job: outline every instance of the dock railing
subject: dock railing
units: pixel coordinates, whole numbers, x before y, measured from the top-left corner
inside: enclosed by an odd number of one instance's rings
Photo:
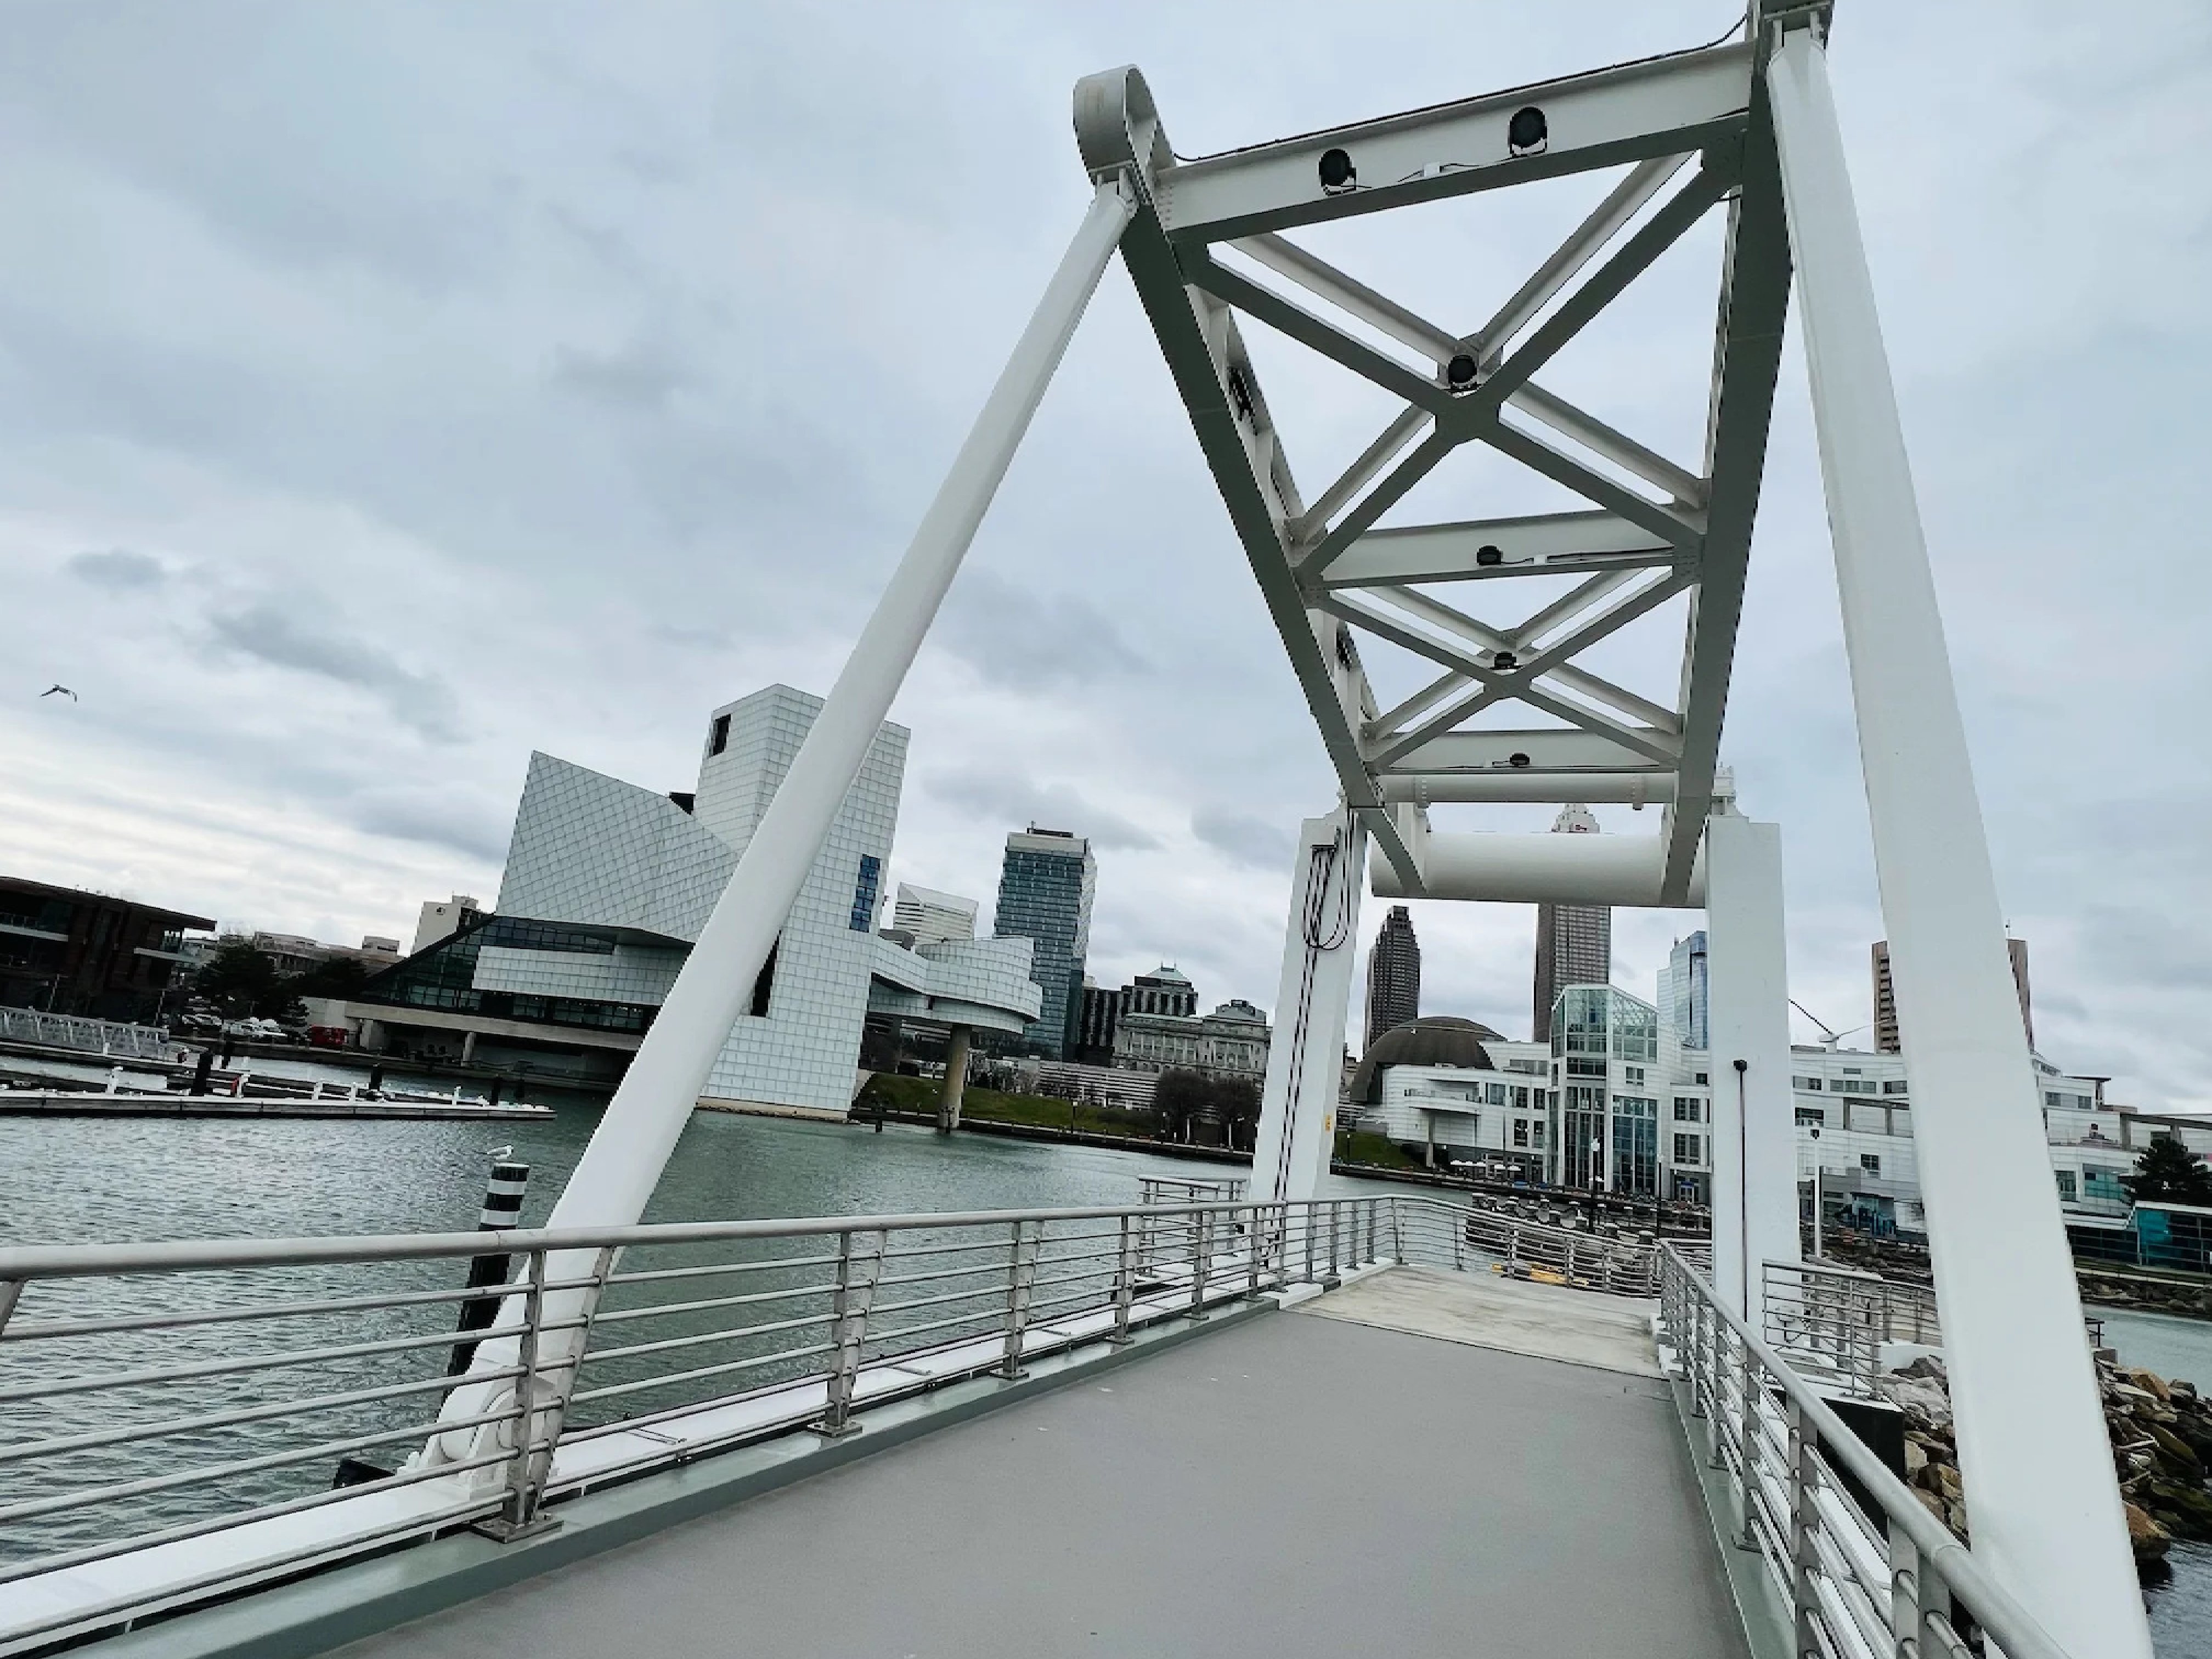
[[[565,1497],[738,1444],[799,1431],[838,1439],[883,1405],[980,1376],[1019,1377],[1038,1358],[1094,1344],[1126,1345],[1140,1331],[1399,1255],[1407,1231],[1443,1235],[1455,1217],[1411,1224],[1390,1196],[1281,1205],[1224,1202],[668,1224],[604,1231],[513,1230],[498,1240],[517,1267],[508,1283],[470,1291],[461,1281],[483,1233],[0,1249],[0,1654],[21,1651],[402,1541],[471,1525],[504,1539],[551,1525]],[[461,1307],[492,1298],[501,1305],[465,1376],[447,1376]]]
[[[1710,1468],[1726,1485],[1734,1510],[1723,1521],[1737,1547],[1757,1553],[1790,1624],[1788,1650],[1795,1656],[1843,1656],[1849,1659],[1966,1659],[1969,1630],[1978,1625],[2010,1659],[2068,1659],[2062,1650],[1823,1401],[1810,1382],[1717,1297],[1708,1279],[1670,1243],[1661,1245],[1661,1336],[1695,1448],[1701,1443]],[[1847,1471],[1878,1511],[1865,1511],[1838,1477]]]

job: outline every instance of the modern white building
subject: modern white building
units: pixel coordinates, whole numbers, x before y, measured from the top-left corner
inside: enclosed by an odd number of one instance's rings
[[[659,1006],[821,707],[820,698],[778,684],[714,710],[708,721],[696,794],[666,796],[541,753],[531,759],[495,915],[479,918],[373,982],[349,1008],[365,1047],[412,1042],[422,1029],[459,1034],[465,1054],[484,1043],[541,1047],[550,1042],[633,1049]],[[1028,939],[937,941],[909,951],[875,929],[901,792],[908,732],[885,722],[832,823],[752,993],[713,1065],[701,1103],[798,1115],[843,1116],[855,1091],[863,1018],[872,1011],[949,1025],[1018,1032],[1039,1008]]]
[[[896,929],[911,934],[916,945],[974,939],[979,905],[976,900],[912,884],[901,883],[897,888],[892,924]]]

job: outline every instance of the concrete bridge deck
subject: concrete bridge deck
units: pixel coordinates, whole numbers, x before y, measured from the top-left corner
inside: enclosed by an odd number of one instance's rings
[[[1562,1328],[1594,1319],[1613,1327],[1621,1370],[1480,1347],[1481,1321],[1464,1316],[1444,1339],[1387,1328],[1447,1293],[1399,1277],[1381,1274],[1360,1311],[1348,1286],[1334,1317],[1270,1314],[950,1426],[750,1501],[339,1650],[349,1659],[477,1659],[489,1653],[577,1659],[628,1653],[672,1659],[728,1656],[1344,1655],[1613,1655],[1705,1659],[1747,1652],[1679,1421],[1665,1386],[1645,1370],[1620,1312],[1555,1291]]]

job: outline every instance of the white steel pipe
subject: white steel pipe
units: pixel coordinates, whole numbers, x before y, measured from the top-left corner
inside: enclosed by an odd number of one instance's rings
[[[2152,1650],[2129,1543],[2004,939],[2001,909],[1821,45],[1809,27],[1793,28],[1767,68],[1883,913],[1913,1094],[1915,1138],[1975,1554],[2067,1651],[2148,1659]]]
[[[1101,184],[1084,222],[747,847],[554,1210],[550,1226],[617,1226],[637,1221],[830,825],[858,772],[1133,210],[1117,180]]]
[[[1378,781],[1384,803],[1445,804],[1583,804],[1670,805],[1675,798],[1675,775],[1670,772],[1656,772],[1534,775],[1520,773],[1444,773],[1383,775]]]
[[[1796,1262],[1800,1256],[1796,1196],[1794,1102],[1790,1068],[1783,867],[1778,826],[1724,811],[1707,819],[1703,847],[1706,879],[1714,1288],[1723,1301],[1755,1329],[1763,1328],[1763,1262]]]
[[[1261,1203],[1310,1200],[1331,1163],[1345,1034],[1358,940],[1360,871],[1366,856],[1367,835],[1358,814],[1340,811],[1329,816],[1304,820],[1292,873],[1291,904],[1279,981],[1275,1039],[1270,1045],[1255,1140],[1250,1197]]]
[[[1571,902],[1633,907],[1659,907],[1664,874],[1664,843],[1656,836],[1506,833],[1431,833],[1424,839],[1422,890],[1410,895],[1388,860],[1372,860],[1371,891],[1379,897],[1417,897],[1496,902]],[[1693,868],[1686,905],[1705,903],[1705,876],[1702,847]]]
[[[750,842],[548,1220],[549,1228],[606,1228],[637,1223],[830,826],[856,775],[1134,209],[1118,179],[1100,184],[1085,217]],[[574,1279],[589,1273],[588,1251],[554,1256],[548,1278]],[[484,1383],[449,1396],[444,1416],[481,1415]],[[548,1321],[574,1317],[586,1293],[571,1290],[546,1297]],[[514,1338],[479,1347],[477,1368],[513,1364]],[[550,1336],[540,1353],[556,1364],[577,1346],[574,1330]],[[501,1325],[519,1319],[520,1298],[508,1297]],[[447,1456],[461,1455],[451,1433],[436,1443]]]

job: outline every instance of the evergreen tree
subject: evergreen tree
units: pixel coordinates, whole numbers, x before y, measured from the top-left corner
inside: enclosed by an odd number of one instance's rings
[[[2162,1201],[2212,1206],[2212,1171],[2176,1137],[2161,1134],[2152,1140],[2139,1157],[2135,1175],[2123,1178],[2123,1184],[2136,1201]]]

